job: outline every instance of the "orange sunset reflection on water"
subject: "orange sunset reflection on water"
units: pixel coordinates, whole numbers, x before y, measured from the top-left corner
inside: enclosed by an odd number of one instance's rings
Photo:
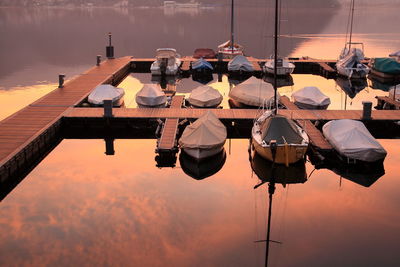
[[[198,181],[186,175],[180,167],[159,169],[155,167],[154,152],[155,140],[115,140],[115,156],[105,156],[104,140],[65,140],[47,157],[1,202],[0,209],[0,257],[5,265],[109,265],[154,266],[251,266],[263,264],[264,258],[264,243],[252,243],[265,237],[265,225],[267,205],[266,185],[254,191],[253,187],[259,181],[251,170],[247,152],[248,140],[232,140],[230,150],[228,142],[225,147],[228,154],[224,167],[211,177]],[[271,245],[271,261],[284,266],[299,266],[349,263],[364,265],[382,259],[380,255],[384,255],[388,265],[396,261],[396,246],[400,233],[399,218],[399,197],[396,190],[400,185],[398,164],[400,144],[395,140],[379,140],[388,151],[385,166],[386,174],[368,188],[344,179],[340,182],[339,176],[328,170],[316,170],[305,184],[290,185],[285,188],[278,184],[274,199],[272,226],[272,238],[284,243]],[[365,262],[365,254],[368,250],[378,255]],[[308,163],[306,167],[309,176],[314,167]],[[381,247],[377,246],[380,242],[386,245]]]

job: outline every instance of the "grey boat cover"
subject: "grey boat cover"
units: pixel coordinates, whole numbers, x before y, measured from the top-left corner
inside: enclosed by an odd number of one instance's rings
[[[400,84],[394,86],[392,86],[389,91],[389,98],[394,99],[398,101],[400,101]]]
[[[241,55],[236,55],[228,64],[228,71],[243,71],[250,72],[254,71],[253,65],[245,56]]]
[[[136,95],[136,102],[141,105],[148,106],[157,106],[163,104],[165,104],[167,99],[165,93],[163,92],[158,84],[144,84],[142,88]]]
[[[212,111],[208,111],[202,116],[193,123],[186,127],[179,141],[180,146],[183,148],[193,148],[208,149],[217,148],[223,146],[225,142],[227,135],[227,131],[225,126],[220,121],[216,115]]]
[[[190,104],[199,107],[213,107],[217,106],[221,103],[223,98],[219,91],[209,86],[205,85],[206,86],[200,86],[194,89],[191,93],[188,100]]]
[[[331,102],[329,97],[324,94],[316,87],[311,86],[313,87],[305,87],[293,93],[292,96],[293,100],[300,103],[315,106],[326,106],[330,104]]]
[[[302,144],[303,138],[301,134],[293,121],[283,116],[279,115],[274,115],[269,117],[265,120],[261,126],[262,138],[266,144],[269,144],[271,140],[276,140],[277,144],[285,144],[283,143],[292,144]]]
[[[363,161],[372,162],[382,159],[386,156],[387,152],[385,150],[369,132],[362,122],[354,120],[342,119],[344,120],[337,120],[331,121],[325,124],[322,129],[325,137],[339,153],[349,158]]]
[[[269,83],[266,82],[253,76],[247,80],[231,89],[229,93],[229,97],[236,101],[247,105],[261,107],[259,106],[264,106],[273,105],[274,101],[274,90],[273,86]],[[277,92],[277,99],[278,101],[280,96]]]
[[[103,105],[103,101],[106,100],[112,100],[113,103],[117,101],[124,96],[125,93],[123,88],[117,88],[111,85],[107,84],[103,84],[98,86],[89,94],[88,98],[88,102],[95,105]]]
[[[388,55],[391,57],[400,57],[400,49],[399,51],[391,53],[391,54]]]

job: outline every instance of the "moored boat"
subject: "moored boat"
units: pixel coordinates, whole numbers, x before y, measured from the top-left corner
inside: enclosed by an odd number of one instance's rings
[[[280,76],[284,76],[292,74],[295,68],[295,65],[287,60],[283,58],[278,58],[277,61],[277,75]],[[274,75],[274,59],[267,61],[263,67],[264,74],[265,73],[266,73]]]
[[[209,111],[202,116],[193,123],[187,126],[183,132],[181,137],[179,140],[179,145],[187,154],[196,159],[201,160],[214,155],[222,151],[227,136],[227,132],[226,128],[220,121],[216,115],[213,112]]]
[[[252,144],[259,155],[273,162],[288,165],[303,159],[308,148],[309,140],[308,136],[304,130],[292,120],[280,115],[275,115],[272,110],[268,110],[255,120],[252,130]]]
[[[253,72],[254,70],[253,65],[245,56],[241,55],[238,55],[233,58],[233,59],[229,61],[228,66],[228,71],[233,72]]]
[[[370,133],[363,123],[359,121],[346,119],[334,120],[327,123],[322,127],[323,134],[339,154],[351,160],[357,160],[367,162],[372,162],[383,159],[387,155],[386,151]]]
[[[192,70],[199,72],[204,72],[208,71],[212,72],[213,70],[213,69],[212,65],[203,58],[201,58],[193,62],[191,66]]]
[[[123,103],[124,89],[115,87],[109,84],[103,84],[98,86],[89,94],[88,98],[88,102],[92,105],[96,106],[100,106],[104,104],[104,100],[112,100],[113,106],[121,106]]]
[[[177,54],[176,50],[172,48],[160,48],[156,50],[156,61],[153,62],[150,68],[152,75],[161,75],[163,74],[168,75],[176,75],[178,71],[181,64],[181,62],[179,54]]]
[[[229,97],[236,102],[244,104],[250,106],[258,107],[262,106],[269,107],[274,107],[274,95],[275,91],[272,85],[262,80],[253,76],[248,79],[242,83],[232,88],[229,93]],[[277,99],[279,99],[279,93],[277,93]]]
[[[191,93],[188,100],[191,105],[195,107],[204,108],[210,108],[217,107],[222,101],[223,97],[220,92],[212,87],[208,86],[200,86],[196,88],[191,92]]]
[[[164,107],[166,103],[167,99],[167,98],[164,92],[163,92],[158,84],[144,84],[142,88],[138,92],[135,97],[136,101],[140,108],[141,107]]]
[[[295,104],[300,108],[305,109],[327,109],[331,102],[329,97],[322,93],[317,87],[311,86],[309,87],[305,87],[297,91],[292,94],[292,100],[293,98]]]

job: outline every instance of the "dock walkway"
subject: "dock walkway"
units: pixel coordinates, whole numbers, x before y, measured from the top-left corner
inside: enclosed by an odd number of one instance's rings
[[[59,88],[46,95],[28,106],[0,122],[0,181],[6,179],[18,170],[22,157],[22,162],[28,162],[37,158],[42,148],[46,146],[48,142],[60,128],[60,120],[65,112],[78,104],[87,97],[90,92],[98,85],[106,83],[116,83],[124,78],[129,73],[131,57],[124,57],[118,59],[108,60],[80,75],[76,78],[65,84],[63,88]]]
[[[332,145],[326,140],[321,132],[315,126],[310,120],[296,120],[299,125],[304,129],[309,137],[310,141],[312,145],[320,150],[329,151],[333,149]],[[284,96],[280,97],[280,102],[287,108],[293,110],[299,110],[299,109],[294,103],[290,101],[288,97]]]
[[[176,139],[178,128],[179,119],[177,118],[166,118],[166,120],[163,127],[161,136],[158,142],[156,151],[159,152],[167,151],[169,152],[175,149],[176,147]],[[180,109],[182,106],[184,100],[184,96],[182,95],[177,95],[172,98],[172,102],[170,108],[171,109]]]

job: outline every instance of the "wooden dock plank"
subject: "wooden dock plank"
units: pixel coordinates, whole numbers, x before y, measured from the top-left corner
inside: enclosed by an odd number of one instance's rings
[[[158,109],[145,108],[141,109],[123,108],[119,108],[117,109],[113,109],[113,114],[115,118],[177,118],[181,119],[190,118],[197,118],[199,117],[209,110],[213,112],[221,119],[242,119],[247,120],[256,118],[259,114],[259,111],[255,109]],[[303,119],[308,120],[332,120],[341,118],[346,119],[362,120],[362,110],[355,110],[350,112],[347,110],[315,110],[311,112],[307,110],[286,110],[282,109],[277,112],[292,119],[299,120]],[[78,118],[91,118],[102,117],[104,112],[102,108],[72,108],[65,115],[66,118]],[[391,120],[396,121],[400,120],[400,110],[372,110],[372,118],[375,120]]]

